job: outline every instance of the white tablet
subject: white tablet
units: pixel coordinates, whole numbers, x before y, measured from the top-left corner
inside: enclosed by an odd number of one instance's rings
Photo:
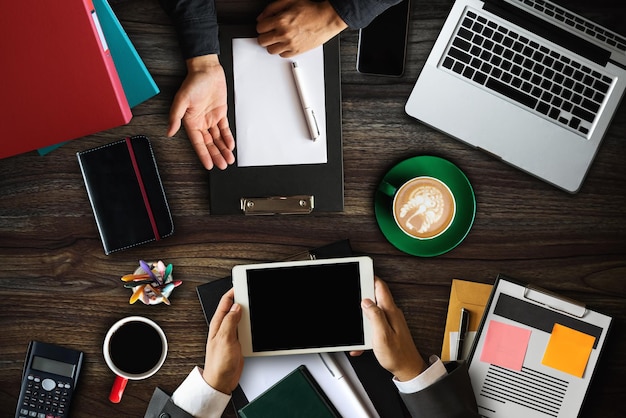
[[[241,305],[243,314],[237,330],[244,357],[340,351],[363,350],[372,348],[372,338],[370,325],[361,308],[361,299],[368,298],[375,300],[373,263],[370,257],[349,257],[343,258],[242,265],[235,266],[232,271],[235,302]]]

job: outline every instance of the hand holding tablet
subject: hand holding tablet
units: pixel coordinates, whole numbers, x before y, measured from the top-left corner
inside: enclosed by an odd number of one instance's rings
[[[243,314],[238,329],[239,337],[244,357],[341,351],[358,351],[372,348],[372,334],[370,324],[361,309],[361,300],[365,298],[375,300],[373,263],[370,257],[348,257],[344,258],[244,265],[234,266],[232,274],[235,302],[241,305]]]

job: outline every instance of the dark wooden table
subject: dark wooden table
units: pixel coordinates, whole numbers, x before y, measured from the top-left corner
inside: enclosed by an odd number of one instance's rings
[[[174,139],[165,138],[169,105],[186,72],[172,27],[156,0],[115,1],[116,12],[162,92],[134,109],[132,121],[126,126],[76,140],[43,157],[33,152],[0,161],[0,417],[12,416],[17,400],[27,342],[34,339],[66,345],[85,351],[85,363],[72,407],[72,417],[141,417],[156,384],[171,393],[195,365],[202,365],[207,328],[195,291],[197,285],[226,276],[235,264],[278,260],[310,248],[349,237],[355,250],[373,256],[377,274],[386,280],[406,316],[417,345],[425,356],[440,353],[451,281],[454,277],[491,284],[500,272],[585,302],[589,307],[614,317],[616,321],[582,413],[584,417],[626,417],[620,397],[626,393],[626,132],[626,107],[621,105],[580,193],[569,195],[420,124],[406,115],[403,106],[449,9],[452,0],[421,0],[413,2],[406,72],[402,78],[367,77],[355,71],[358,32],[346,31],[341,36],[343,131],[345,178],[345,208],[344,212],[277,217],[210,216],[208,200],[208,174],[199,163],[183,131]],[[400,160],[417,155],[439,155],[455,163],[467,174],[475,190],[478,208],[474,225],[464,243],[448,253],[435,258],[418,258],[402,253],[385,240],[376,223],[373,207],[374,189],[384,173]],[[152,139],[176,227],[174,237],[105,257],[74,153],[133,134],[146,134]],[[106,399],[114,377],[104,363],[101,347],[107,328],[119,318],[133,314],[149,316],[163,326],[170,343],[169,357],[159,373],[149,380],[129,383],[121,404],[114,405]],[[128,305],[129,291],[121,286],[120,275],[132,272],[139,260],[163,260],[174,265],[174,275],[185,283],[173,293],[171,306]],[[264,1],[217,1],[221,22],[251,21],[262,8]],[[622,1],[615,0],[611,9],[598,11],[600,19],[626,19]],[[235,416],[229,408],[224,416]]]

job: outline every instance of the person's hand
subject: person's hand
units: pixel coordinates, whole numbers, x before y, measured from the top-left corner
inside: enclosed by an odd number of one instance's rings
[[[226,82],[224,72],[217,55],[205,55],[187,60],[188,73],[173,101],[170,112],[167,136],[172,138],[181,127],[181,119],[191,143],[204,167],[209,170],[216,166],[220,169],[224,169],[235,161],[233,151],[235,143],[227,118],[227,101]]]
[[[213,388],[223,393],[229,394],[236,388],[243,370],[244,359],[237,334],[237,327],[242,315],[240,305],[234,303],[234,290],[230,289],[221,299],[217,309],[210,323],[206,347],[205,363],[202,375],[205,381]]]
[[[293,57],[321,45],[348,27],[328,1],[316,2],[308,0],[278,0],[269,4],[257,18],[258,41],[261,46],[266,47],[269,54],[277,54],[285,58]]]
[[[408,381],[422,373],[427,367],[422,357],[415,346],[409,329],[402,311],[396,306],[389,289],[383,281],[375,277],[375,289],[376,303],[369,299],[364,299],[361,305],[372,326],[373,332],[373,348],[374,354],[381,366],[389,371],[400,381]],[[358,351],[350,354],[359,355]]]

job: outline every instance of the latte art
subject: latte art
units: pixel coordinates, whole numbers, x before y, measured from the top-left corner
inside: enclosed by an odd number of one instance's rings
[[[411,194],[409,201],[402,206],[400,210],[400,219],[406,218],[405,223],[407,229],[420,233],[427,233],[440,221],[444,214],[445,204],[441,191],[436,188],[429,186],[417,187]]]
[[[406,183],[398,190],[394,199],[394,217],[399,227],[407,234],[415,238],[422,239],[434,238],[442,233],[450,226],[455,214],[455,201],[448,187],[439,180],[429,177],[418,177]]]

